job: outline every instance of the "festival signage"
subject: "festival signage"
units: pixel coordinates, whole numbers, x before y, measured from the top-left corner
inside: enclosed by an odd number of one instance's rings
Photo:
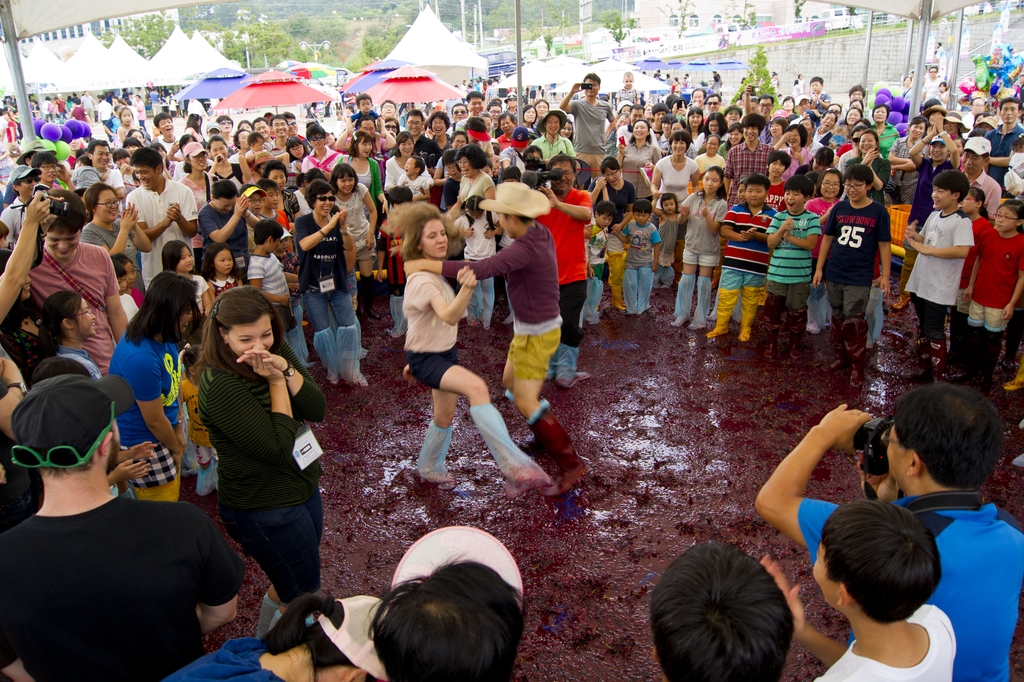
[[[649,56],[667,56],[695,54],[727,49],[731,47],[741,47],[806,38],[820,37],[826,34],[826,21],[809,21],[800,23],[746,30],[735,32],[726,32],[651,43],[641,43],[613,49],[613,57],[619,61],[634,62]]]

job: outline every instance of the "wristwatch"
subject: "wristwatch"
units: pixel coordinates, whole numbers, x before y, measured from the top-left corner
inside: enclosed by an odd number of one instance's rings
[[[20,390],[24,396],[28,391],[24,384],[20,382],[14,382],[6,385],[8,389],[12,388],[16,388]]]
[[[294,376],[296,372],[295,368],[289,363],[286,369],[283,373],[286,378]]]

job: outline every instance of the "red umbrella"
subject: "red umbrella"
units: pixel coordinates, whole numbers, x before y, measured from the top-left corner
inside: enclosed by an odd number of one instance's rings
[[[313,102],[330,101],[331,97],[323,92],[299,82],[296,77],[279,71],[272,70],[255,76],[250,83],[220,101],[214,109],[218,111],[233,109],[249,109],[280,106],[291,106]]]
[[[458,90],[437,78],[433,73],[413,66],[404,66],[394,71],[383,81],[365,91],[376,101],[383,101],[389,99],[399,103],[422,102],[438,100],[462,98],[462,94]]]

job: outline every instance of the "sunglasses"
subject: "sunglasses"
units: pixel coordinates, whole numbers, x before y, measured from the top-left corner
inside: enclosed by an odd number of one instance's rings
[[[315,201],[326,202],[333,202],[335,198],[333,195],[319,195],[315,197]]]
[[[308,138],[310,142],[316,142],[323,141],[327,138],[325,136],[321,136],[317,135],[319,136],[312,136]]]
[[[14,445],[11,449],[12,459],[16,464],[28,468],[50,467],[61,468],[70,468],[80,466],[88,461],[106,436],[112,429],[115,422],[115,405],[111,402],[110,409],[110,422],[101,432],[85,454],[80,453],[75,447],[68,445],[61,445],[51,448],[42,454],[30,447],[22,445]]]

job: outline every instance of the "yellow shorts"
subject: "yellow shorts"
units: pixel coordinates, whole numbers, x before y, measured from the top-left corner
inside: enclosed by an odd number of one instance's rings
[[[547,376],[550,361],[559,346],[561,335],[561,328],[557,328],[538,336],[514,335],[509,348],[508,359],[513,364],[513,371],[515,379],[530,380],[544,380]]]
[[[180,486],[180,474],[171,482],[159,486],[147,488],[134,488],[136,499],[148,501],[164,501],[175,502],[179,500]]]

